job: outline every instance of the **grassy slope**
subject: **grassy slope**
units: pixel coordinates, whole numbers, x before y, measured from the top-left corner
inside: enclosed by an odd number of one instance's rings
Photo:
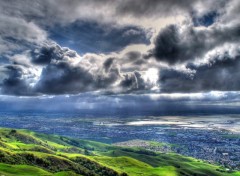
[[[139,175],[150,176],[162,176],[192,175],[197,174],[197,175],[236,176],[240,176],[239,172],[232,173],[220,172],[215,170],[220,168],[188,157],[184,157],[176,154],[158,154],[134,148],[126,148],[116,147],[98,142],[79,140],[63,137],[51,135],[40,134],[25,130],[20,130],[0,129],[0,161],[5,163],[0,163],[0,174],[6,175],[50,175],[63,176],[71,175],[105,175],[119,175],[124,172],[131,176]],[[106,172],[102,173],[104,169]]]
[[[36,167],[25,165],[12,165],[1,163],[0,166],[0,174],[3,175],[8,175],[12,176],[12,175],[14,176],[20,173],[22,174],[20,175],[47,175],[45,176],[51,175],[50,173],[42,169]]]
[[[175,167],[171,166],[157,167],[153,167],[150,165],[135,159],[128,157],[122,157],[124,156],[118,157],[112,157],[98,156],[93,158],[95,159],[95,160],[106,165],[107,166],[119,171],[123,171],[127,173],[129,173],[129,175],[133,175],[133,176],[137,175],[141,175],[148,176],[156,175],[167,176],[165,175],[172,176],[176,176],[177,174]]]
[[[98,162],[107,164],[110,168],[115,163],[114,159],[110,159],[115,157],[120,157],[125,156],[133,158],[137,160],[145,163],[151,166],[156,171],[152,173],[159,173],[159,175],[164,175],[160,170],[168,171],[170,165],[171,166],[175,169],[171,168],[171,172],[169,172],[169,175],[195,175],[193,174],[202,175],[221,176],[225,176],[232,175],[239,176],[240,172],[230,173],[219,172],[215,170],[220,168],[219,167],[214,165],[208,164],[202,161],[197,160],[193,158],[181,156],[181,155],[171,153],[167,154],[159,154],[155,155],[149,154],[141,154],[136,150],[129,150],[125,151],[125,150],[126,149],[122,150],[117,149],[113,151],[110,151],[104,154],[110,156],[109,160],[104,158],[105,157],[97,157],[98,161]],[[124,163],[120,161],[119,163],[121,163],[119,166]],[[132,175],[136,175],[136,174],[132,172],[131,171]],[[125,171],[129,174],[131,172]],[[110,162],[113,160],[113,163]]]

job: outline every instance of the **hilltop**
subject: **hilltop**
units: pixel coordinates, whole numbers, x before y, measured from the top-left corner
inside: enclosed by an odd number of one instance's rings
[[[227,172],[224,168],[206,163],[202,161],[172,153],[159,153],[151,151],[138,147],[115,146],[97,142],[70,138],[61,136],[36,133],[32,131],[0,128],[0,174],[5,176],[26,175],[53,176],[74,176],[78,175],[95,176],[136,176],[140,175],[149,176],[174,176],[181,175],[190,176],[194,175],[199,176],[209,175],[214,176],[240,176],[240,172]]]

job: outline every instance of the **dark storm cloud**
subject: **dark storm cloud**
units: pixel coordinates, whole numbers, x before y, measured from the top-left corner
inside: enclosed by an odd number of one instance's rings
[[[236,55],[233,59],[226,51],[225,56],[221,56],[221,59],[217,58],[220,56],[217,56],[214,60],[209,62],[209,63],[198,66],[190,64],[188,66],[189,69],[196,71],[196,73],[188,73],[172,69],[162,69],[160,73],[160,80],[159,78],[161,90],[163,92],[202,92],[214,90],[221,91],[236,91],[240,90],[240,54]]]
[[[110,69],[114,61],[114,58],[110,58],[106,59],[107,60],[103,63],[103,67],[105,71],[105,72],[109,72]]]
[[[32,51],[31,50],[32,62],[35,64],[39,64],[41,65],[48,64],[53,60],[61,60],[65,58],[63,57],[76,57],[77,55],[78,54],[74,51],[67,48],[62,48],[58,45],[52,44],[53,45],[45,44],[40,48],[36,49]]]
[[[73,93],[77,93],[83,91],[89,90],[93,90],[92,84],[93,82],[93,77],[92,75],[88,73],[88,71],[80,67],[76,67],[76,68],[70,66],[68,63],[64,62],[60,62],[55,64],[50,64],[43,69],[39,82],[37,83],[36,90],[38,92],[49,94],[56,94]]]
[[[106,62],[108,62],[111,60],[107,60],[104,64],[103,68],[105,69],[105,73],[103,73],[99,70],[94,73],[89,72],[86,68],[79,66],[75,67],[70,65],[66,62],[61,61],[57,63],[51,64],[44,68],[40,79],[36,86],[36,91],[41,93],[48,94],[75,94],[77,93],[91,91],[111,88],[111,86],[119,80],[122,80],[121,85],[126,88],[133,90],[138,88],[137,86],[133,86],[132,77],[125,75],[122,78],[117,68],[111,68],[106,66]],[[134,83],[138,85],[138,80],[135,80]],[[130,83],[128,84],[128,80]]]
[[[199,31],[197,31],[192,28],[188,29],[184,33],[180,33],[180,29],[179,26],[174,25],[170,25],[163,29],[158,35],[155,41],[155,47],[153,51],[152,51],[157,60],[166,62],[170,64],[174,64],[179,62],[183,62],[187,60],[191,60],[196,58],[197,57],[201,56],[201,54],[205,54],[205,51],[210,47],[206,40],[208,40],[206,33]]]
[[[37,59],[41,59],[48,62],[43,62],[46,64],[43,69],[39,80],[36,85],[34,89],[35,92],[46,94],[73,94],[81,92],[91,91],[110,87],[114,82],[120,78],[117,68],[112,67],[113,58],[108,59],[101,65],[99,65],[99,68],[91,72],[91,67],[90,63],[80,62],[77,65],[72,63],[81,59],[75,52],[67,48],[62,48],[57,45],[49,45],[39,50],[38,56],[43,56],[41,57],[36,57]],[[36,63],[36,60],[33,60],[33,63]],[[104,73],[100,70],[104,69]],[[38,60],[38,64],[41,60]]]
[[[32,89],[35,94],[76,94],[81,92],[85,92],[99,90],[107,90],[113,94],[115,89],[120,92],[134,91],[139,90],[143,90],[147,88],[151,88],[151,85],[144,81],[140,72],[121,73],[119,69],[119,65],[116,58],[111,57],[101,61],[93,61],[89,58],[82,58],[71,50],[67,48],[62,48],[58,45],[51,44],[45,46],[41,49],[37,50],[38,51],[31,54],[36,54],[36,59],[43,59],[39,61],[33,60],[31,61],[35,64],[42,64],[44,63],[40,78]],[[98,65],[96,68],[96,63]]]
[[[120,86],[124,88],[125,89],[127,90],[125,91],[141,90],[147,89],[147,85],[144,81],[140,73],[136,71],[130,74],[123,75],[124,79],[121,81]]]
[[[53,58],[59,59],[58,55],[56,58],[56,53],[58,48],[56,47],[47,47],[45,46],[41,48],[40,51],[36,50],[31,52],[32,58],[32,62],[36,64],[49,64]]]
[[[161,33],[157,36],[155,44],[154,55],[157,59],[167,62],[171,64],[180,61],[178,60],[190,59],[185,55],[184,54],[185,50],[183,50],[184,45],[181,44],[182,40],[179,35],[178,28],[178,27],[174,25],[171,25],[161,31]]]
[[[81,57],[74,51],[64,47],[61,47],[55,43],[47,43],[41,48],[39,48],[29,53],[30,58],[27,58],[26,55],[20,55],[15,58],[12,58],[12,64],[0,67],[0,79],[5,75],[1,82],[1,94],[28,95],[35,95],[48,94],[52,95],[61,94],[74,94],[91,91],[107,91],[111,94],[115,92],[130,92],[140,90],[144,90],[152,87],[142,77],[142,72],[121,72],[119,62],[118,63],[119,58],[112,57],[108,58],[101,57],[97,59],[97,55],[93,55]],[[131,55],[139,56],[137,53]],[[22,60],[18,58],[22,56]],[[26,61],[26,65],[22,63]],[[134,58],[130,59],[134,61]],[[120,63],[124,65],[124,62]]]
[[[138,89],[138,81],[136,76],[134,72],[133,74],[128,74],[124,75],[124,79],[121,83],[120,85],[125,88]]]
[[[111,94],[116,92],[125,93],[129,93],[137,91],[149,91],[155,85],[147,79],[144,79],[144,72],[134,70],[134,68],[140,68],[139,64],[134,62],[142,60],[140,52],[131,52],[127,53],[123,58],[116,58],[112,57],[108,58],[94,58],[95,56],[81,58],[80,56],[71,55],[67,54],[73,51],[67,48],[62,48],[57,45],[48,45],[49,48],[47,56],[51,56],[49,62],[44,64],[42,72],[40,77],[33,89],[36,94],[74,94],[82,92],[94,91],[98,90],[106,91]],[[44,55],[47,45],[42,49],[37,50],[37,55],[43,55]],[[121,73],[120,65],[126,70]],[[36,65],[35,61],[32,62]],[[130,69],[128,67],[134,67]],[[129,65],[127,64],[132,63]]]
[[[24,68],[21,67],[17,65],[7,65],[2,68],[2,70],[3,68],[6,75],[6,76],[0,84],[1,88],[1,92],[2,94],[15,95],[31,95],[32,93],[30,88],[27,82],[26,81],[23,77],[24,73]]]
[[[238,42],[240,38],[240,24],[234,24],[227,26],[215,25],[210,28],[202,29],[197,29],[191,25],[186,27],[183,30],[182,26],[172,25],[167,26],[167,27],[160,31],[158,35],[155,40],[155,45],[154,49],[150,52],[150,56],[154,56],[158,61],[162,61],[170,64],[174,64],[184,62],[189,60],[200,59],[209,51],[228,42],[233,43]]]

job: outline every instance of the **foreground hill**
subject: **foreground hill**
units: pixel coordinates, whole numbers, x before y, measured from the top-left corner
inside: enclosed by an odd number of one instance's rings
[[[157,153],[138,148],[131,148],[114,146],[96,142],[83,140],[73,139],[65,137],[35,133],[27,130],[0,129],[0,175],[10,176],[21,175],[67,176],[83,175],[90,176],[135,176],[139,175],[148,176],[174,176],[183,175],[190,176],[194,175],[199,176],[209,175],[214,176],[240,176],[240,172],[226,172],[225,169],[191,158],[171,153]]]

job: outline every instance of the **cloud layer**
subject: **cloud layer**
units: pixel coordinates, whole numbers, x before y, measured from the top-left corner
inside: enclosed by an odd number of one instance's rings
[[[55,0],[51,1],[45,0],[31,2],[27,0],[22,1],[0,1],[0,94],[32,96],[37,95],[45,95],[74,94],[96,91],[105,94],[134,94],[174,92],[236,91],[240,91],[240,74],[239,70],[240,64],[240,23],[238,19],[240,15],[239,10],[240,4],[239,0],[216,0],[208,2],[202,0],[190,1],[166,0],[156,1],[152,0],[147,2],[143,0],[138,1],[130,0],[117,1],[103,0],[99,1]],[[31,7],[24,4],[31,3]]]

